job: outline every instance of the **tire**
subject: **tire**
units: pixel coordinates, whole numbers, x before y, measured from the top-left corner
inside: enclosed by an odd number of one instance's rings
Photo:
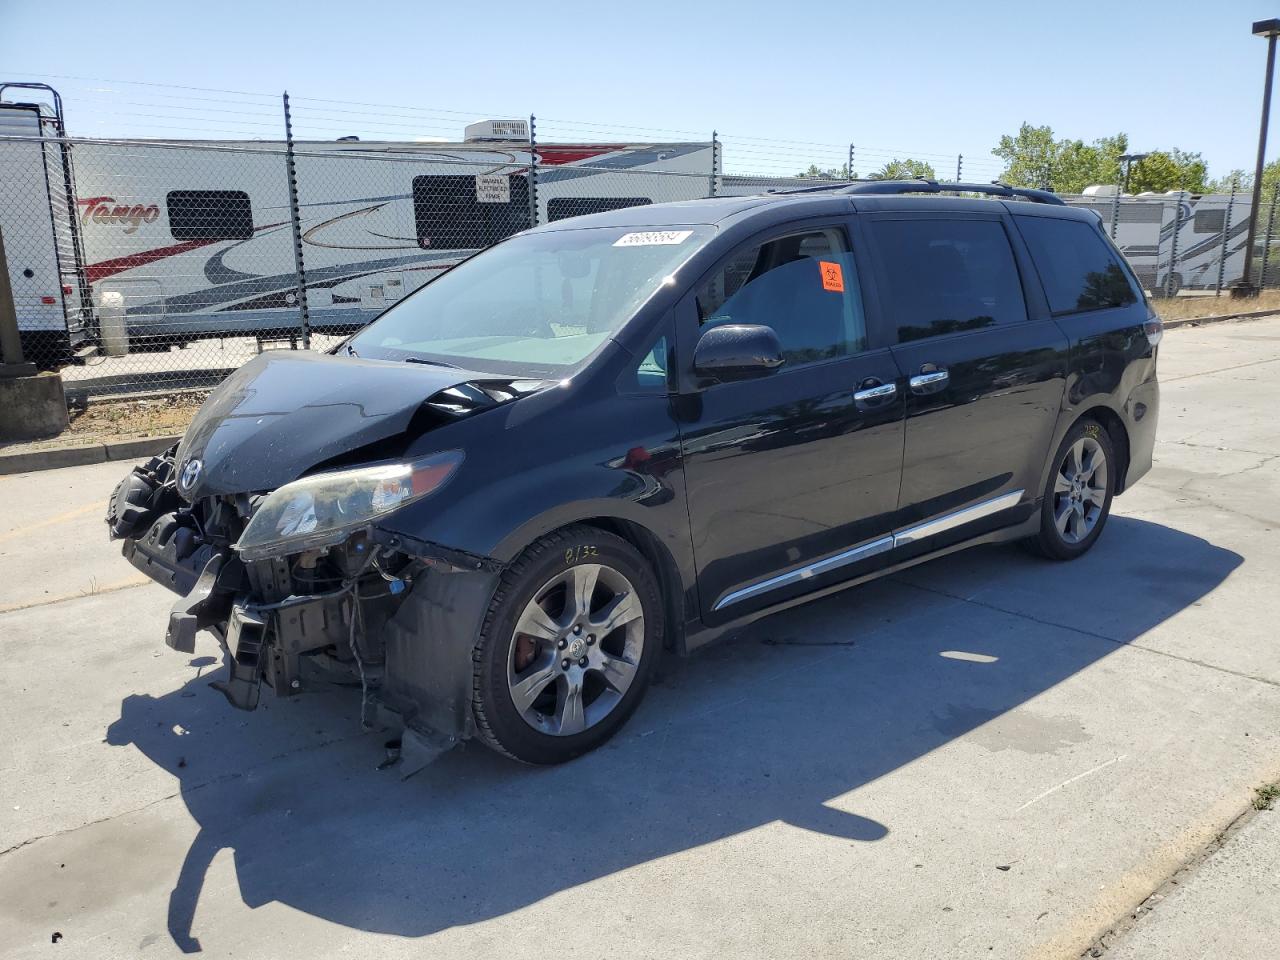
[[[616,733],[639,704],[661,653],[664,637],[664,611],[658,578],[643,556],[626,540],[592,527],[577,525],[544,536],[525,550],[503,573],[487,613],[473,657],[473,712],[479,734],[489,746],[511,758],[533,764],[560,764],[598,747]],[[578,598],[588,589],[586,605]]]
[[[1025,543],[1033,552],[1048,558],[1061,561],[1073,560],[1087,552],[1101,535],[1110,511],[1119,464],[1108,431],[1096,420],[1085,418],[1073,425],[1056,452],[1042,499],[1040,532]]]

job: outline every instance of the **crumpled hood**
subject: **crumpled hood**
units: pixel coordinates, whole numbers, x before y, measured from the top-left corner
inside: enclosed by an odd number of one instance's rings
[[[314,466],[344,453],[403,432],[421,406],[438,391],[488,376],[450,367],[367,360],[301,351],[280,351],[261,354],[237,370],[213,392],[197,414],[177,450],[178,491],[190,501],[203,496],[271,490],[295,479]]]

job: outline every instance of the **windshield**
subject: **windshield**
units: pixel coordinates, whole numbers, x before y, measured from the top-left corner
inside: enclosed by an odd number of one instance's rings
[[[648,298],[714,234],[714,227],[699,225],[671,229],[604,227],[518,235],[458,265],[392,308],[347,343],[358,355],[385,359],[420,360],[520,376],[563,375],[584,362],[607,339],[616,333]]]

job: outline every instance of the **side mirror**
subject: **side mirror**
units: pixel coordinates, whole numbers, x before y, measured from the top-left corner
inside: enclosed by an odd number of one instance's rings
[[[770,326],[750,324],[723,324],[706,329],[697,343],[694,354],[694,371],[700,376],[721,382],[751,378],[767,374],[782,365],[784,361],[779,340],[774,330]]]

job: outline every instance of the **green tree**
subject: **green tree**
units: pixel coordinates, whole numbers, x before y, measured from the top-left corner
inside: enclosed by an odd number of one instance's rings
[[[1253,177],[1252,173],[1237,168],[1219,178],[1209,181],[1202,192],[1221,193],[1229,193],[1233,179],[1238,180],[1237,193],[1248,192],[1252,189]],[[1264,203],[1269,203],[1273,191],[1280,180],[1280,159],[1264,165],[1262,183],[1262,197]]]
[[[831,180],[847,180],[856,179],[856,173],[851,173],[847,163],[838,167],[820,168],[815,164],[810,164],[807,170],[799,172],[794,176],[801,178]]]
[[[1016,136],[1004,135],[992,153],[1005,161],[1005,168],[1001,179],[1010,184],[1023,187],[1052,188],[1058,167],[1060,146],[1053,138],[1053,130],[1048,126],[1034,127],[1024,121]]]
[[[936,181],[937,176],[933,167],[926,162],[911,158],[901,159],[896,158],[887,163],[878,171],[870,175],[870,179],[883,180],[906,180],[922,178]]]
[[[1123,172],[1120,157],[1129,150],[1129,140],[1125,133],[1099,138],[1090,143],[1077,139],[1055,139],[1051,127],[1023,123],[1016,135],[1004,135],[992,152],[1006,163],[1001,179],[1014,185],[1047,188],[1062,193],[1079,193],[1087,186],[1097,184],[1113,185],[1119,182]],[[1145,159],[1132,164],[1129,179],[1129,192],[1185,188],[1194,191],[1205,187],[1207,168],[1200,154],[1174,149],[1151,151]]]
[[[1150,152],[1145,158],[1132,164],[1129,177],[1129,192],[1136,193],[1147,191],[1164,192],[1174,190],[1185,190],[1192,193],[1204,193],[1207,187],[1207,165],[1199,153],[1190,153],[1175,148],[1168,151],[1158,150]]]

